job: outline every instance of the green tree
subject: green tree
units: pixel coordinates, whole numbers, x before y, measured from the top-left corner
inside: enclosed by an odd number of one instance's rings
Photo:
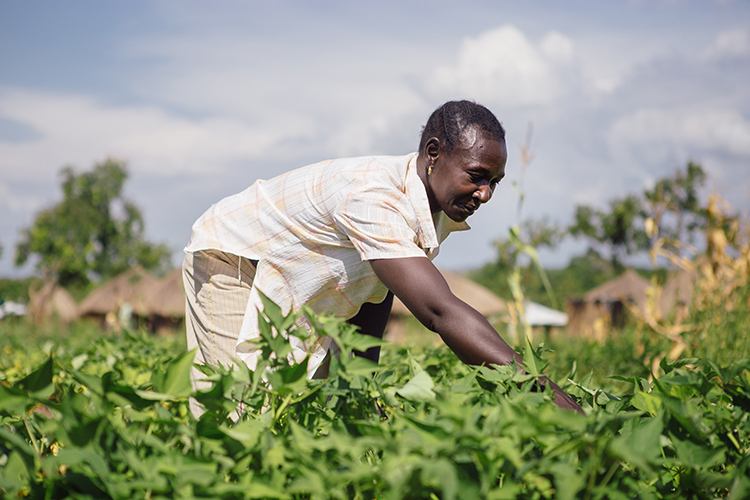
[[[698,190],[705,184],[706,174],[700,165],[691,161],[687,165],[684,171],[678,169],[673,176],[660,179],[651,190],[645,190],[644,195],[649,208],[650,215],[658,226],[658,231],[654,232],[654,237],[661,236],[667,238],[666,247],[680,254],[684,253],[682,248],[676,248],[681,242],[694,243],[696,234],[706,227],[706,207],[700,203]]]
[[[586,205],[577,205],[575,215],[575,221],[569,228],[569,233],[575,237],[586,237],[596,246],[606,249],[615,268],[621,271],[625,256],[648,249],[648,240],[643,224],[644,213],[641,199],[633,195],[619,198],[610,201],[608,211],[598,210]]]
[[[137,264],[154,271],[163,271],[168,266],[171,252],[165,245],[149,243],[145,240],[143,218],[140,211],[134,204],[123,197],[123,187],[128,175],[124,162],[109,158],[102,162],[95,164],[93,170],[77,174],[72,167],[64,167],[60,173],[63,201],[37,213],[32,224],[22,230],[20,240],[16,247],[15,266],[22,266],[33,256],[38,257],[37,268],[48,278],[54,279],[63,286],[86,287],[92,282],[112,277]]]

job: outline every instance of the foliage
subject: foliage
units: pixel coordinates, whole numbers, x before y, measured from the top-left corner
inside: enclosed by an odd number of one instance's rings
[[[567,298],[581,296],[586,292],[604,282],[614,278],[619,275],[609,260],[603,258],[594,249],[589,249],[585,254],[573,257],[565,268],[557,269],[545,269],[557,304],[564,304]],[[510,271],[508,267],[497,262],[487,264],[468,274],[475,281],[483,285],[501,297],[510,297],[510,292],[507,283],[507,277]],[[531,300],[551,307],[553,304],[538,272],[535,267],[520,267],[520,278],[526,297]],[[650,277],[653,272],[649,270],[638,270],[638,272]]]
[[[664,375],[652,381],[625,375],[631,389],[616,396],[593,386],[584,378],[567,389],[579,398],[589,415],[583,416],[555,408],[548,393],[534,392],[533,375],[522,375],[513,369],[467,368],[445,347],[418,353],[387,348],[380,366],[349,354],[378,341],[360,335],[342,321],[321,316],[312,320],[319,335],[331,335],[342,348],[327,380],[306,380],[304,366],[289,363],[289,341],[279,333],[293,328],[294,316],[284,317],[278,309],[267,304],[257,345],[264,353],[258,371],[204,368],[212,387],[194,395],[208,410],[198,422],[188,410],[190,354],[159,346],[156,338],[135,334],[101,338],[72,352],[57,350],[30,373],[8,373],[0,389],[0,487],[7,497],[48,498],[499,498],[680,498],[745,497],[750,490],[750,362],[741,359],[725,367],[694,359],[662,364]]]
[[[523,244],[538,249],[546,247],[552,249],[558,245],[564,236],[564,230],[557,225],[546,218],[537,220],[533,219],[526,219],[520,225],[517,233],[523,235]],[[517,243],[510,237],[496,239],[493,243],[497,251],[497,258],[496,262],[499,267],[509,269],[514,267],[519,249]]]
[[[729,206],[715,194],[710,199],[706,210],[707,216],[706,234],[707,240],[707,251],[697,263],[694,270],[699,276],[692,306],[691,324],[684,335],[688,350],[693,353],[726,362],[741,356],[750,356],[750,226],[740,227],[739,220],[731,214]]]
[[[574,222],[569,228],[570,234],[574,236],[583,236],[607,249],[614,267],[621,271],[625,255],[646,249],[648,242],[645,232],[639,222],[642,217],[642,202],[638,197],[631,195],[615,199],[610,201],[608,211],[596,209],[587,205],[577,205],[574,217]]]
[[[29,286],[38,278],[10,279],[5,278],[0,280],[0,297],[2,297],[6,300],[15,301],[25,303],[29,303]]]
[[[651,190],[645,190],[644,195],[651,217],[659,222],[659,230],[653,232],[667,237],[670,243],[668,249],[683,253],[680,242],[694,243],[696,231],[706,227],[706,208],[700,204],[698,193],[699,189],[705,184],[706,174],[700,165],[691,161],[687,165],[684,172],[678,169],[673,176],[660,179]]]
[[[128,174],[124,162],[109,158],[95,165],[92,171],[77,174],[72,167],[64,167],[60,173],[63,201],[37,213],[32,224],[21,231],[20,240],[16,247],[15,264],[20,267],[35,255],[39,260],[37,266],[47,278],[54,279],[63,286],[85,288],[90,282],[115,276],[137,264],[149,270],[166,269],[171,254],[166,246],[149,243],[144,238],[143,218],[138,208],[124,197],[122,191]]]
[[[496,267],[502,269],[508,288],[510,299],[507,303],[508,307],[507,340],[520,346],[532,336],[531,327],[526,320],[525,305],[526,297],[522,279],[523,270],[521,259],[526,258],[533,265],[553,307],[558,306],[547,275],[538,257],[537,249],[541,246],[555,247],[563,234],[557,227],[546,220],[536,222],[529,220],[522,222],[522,212],[525,196],[523,189],[524,174],[533,157],[530,146],[532,128],[530,123],[525,141],[521,148],[521,178],[513,184],[518,195],[517,210],[517,223],[509,229],[507,239],[501,239],[495,243],[498,250],[498,256]]]

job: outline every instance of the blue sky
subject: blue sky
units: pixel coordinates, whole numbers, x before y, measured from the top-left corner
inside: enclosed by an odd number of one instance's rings
[[[569,223],[578,202],[602,207],[614,197],[637,193],[693,159],[709,171],[709,190],[719,190],[735,208],[748,214],[750,203],[750,1],[732,1],[415,1],[347,2],[131,1],[127,2],[0,0],[0,245],[0,277],[29,275],[31,268],[13,269],[12,259],[19,230],[32,222],[35,212],[60,200],[58,171],[68,164],[82,172],[110,155],[128,161],[130,176],[125,192],[144,212],[148,237],[173,247],[177,264],[194,220],[211,204],[253,182],[311,162],[340,156],[411,153],[416,147],[420,129],[430,112],[446,100],[468,97],[491,108],[508,129],[508,173],[492,201],[469,220],[473,230],[448,238],[436,263],[457,271],[476,267],[494,258],[493,242],[515,223],[518,198],[512,184],[522,180],[526,196],[523,215]],[[548,265],[562,265],[584,246],[571,241],[542,257]],[[533,163],[522,173],[518,152],[531,122]]]

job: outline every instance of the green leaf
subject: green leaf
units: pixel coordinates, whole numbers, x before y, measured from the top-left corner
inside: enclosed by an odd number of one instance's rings
[[[308,358],[305,358],[302,363],[297,363],[281,367],[267,374],[269,383],[274,392],[280,395],[285,395],[291,393],[297,393],[303,390],[307,383],[307,374]]]
[[[30,483],[31,474],[30,474],[26,464],[20,455],[16,452],[12,452],[9,457],[7,462],[4,466],[0,467],[0,491],[9,495],[5,498],[20,498],[27,495],[20,494]]]
[[[632,464],[644,471],[650,476],[654,474],[652,467],[657,461],[661,455],[660,436],[663,429],[663,425],[660,418],[647,418],[634,429],[624,431],[622,435],[615,437],[609,445],[609,450],[613,455],[622,459],[627,462]]]
[[[269,320],[271,325],[276,328],[278,332],[286,331],[294,324],[298,316],[291,312],[288,315],[284,316],[280,307],[264,294],[258,290],[263,306],[263,313]]]
[[[250,499],[282,499],[282,500],[290,498],[289,495],[275,488],[273,488],[265,484],[257,482],[252,482],[244,491],[242,497]]]
[[[434,400],[436,396],[432,389],[433,389],[435,385],[431,377],[424,370],[416,374],[406,385],[395,391],[397,394],[408,400],[415,401],[429,401]]]
[[[341,334],[340,338],[342,343],[351,350],[355,350],[363,352],[372,347],[377,347],[389,344],[388,341],[371,336],[362,334],[354,330],[347,330]]]
[[[716,448],[711,448],[704,444],[696,443],[688,439],[681,439],[670,432],[670,438],[675,449],[677,457],[685,466],[700,470],[705,470],[725,462],[725,451],[724,447]]]
[[[4,447],[8,447],[20,452],[29,457],[33,456],[35,452],[32,446],[20,434],[10,431],[3,427],[0,427],[0,437]]]
[[[51,355],[45,363],[41,365],[15,384],[16,387],[27,392],[29,396],[43,400],[48,399],[54,392],[53,378],[54,362]]]
[[[17,415],[22,415],[26,412],[28,408],[32,407],[36,404],[36,400],[28,397],[29,396],[15,394],[1,384],[0,385],[0,412],[7,411],[11,413],[15,413]]]
[[[190,381],[190,373],[192,368],[196,350],[192,350],[172,359],[164,369],[157,368],[152,375],[152,381],[155,391],[159,393],[171,395],[174,399],[187,398],[192,392],[192,387]],[[141,393],[139,396],[144,397]]]
[[[683,402],[677,399],[663,395],[661,401],[663,406],[677,423],[691,435],[696,440],[703,443],[706,443],[706,435],[701,422],[702,412],[696,405],[690,402]],[[657,388],[662,386],[656,382]]]
[[[346,374],[366,376],[376,372],[384,370],[387,367],[385,367],[365,358],[357,356],[351,356],[353,357],[340,360]]]
[[[525,345],[523,360],[527,373],[535,375],[540,374],[545,364],[541,357],[533,348],[528,337],[524,335]]]
[[[422,462],[421,469],[420,478],[424,485],[432,487],[441,490],[443,494],[441,498],[450,499],[456,498],[458,493],[458,479],[454,465],[446,459],[437,459]]]
[[[245,448],[249,449],[254,447],[258,444],[261,434],[266,427],[258,420],[249,420],[247,421],[242,421],[231,427],[223,425],[219,428],[220,431],[231,438],[241,443]]]
[[[577,468],[562,462],[556,462],[550,467],[553,477],[556,490],[555,498],[559,500],[575,500],[577,492],[584,486],[584,479]]]

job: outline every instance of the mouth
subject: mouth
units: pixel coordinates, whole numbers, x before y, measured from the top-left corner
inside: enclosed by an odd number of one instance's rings
[[[470,203],[465,205],[465,208],[471,212],[472,213],[476,212],[480,207],[482,205],[479,203]],[[475,201],[477,200],[472,200]]]
[[[478,206],[464,205],[460,208],[467,214],[467,217],[473,215],[479,207]]]

